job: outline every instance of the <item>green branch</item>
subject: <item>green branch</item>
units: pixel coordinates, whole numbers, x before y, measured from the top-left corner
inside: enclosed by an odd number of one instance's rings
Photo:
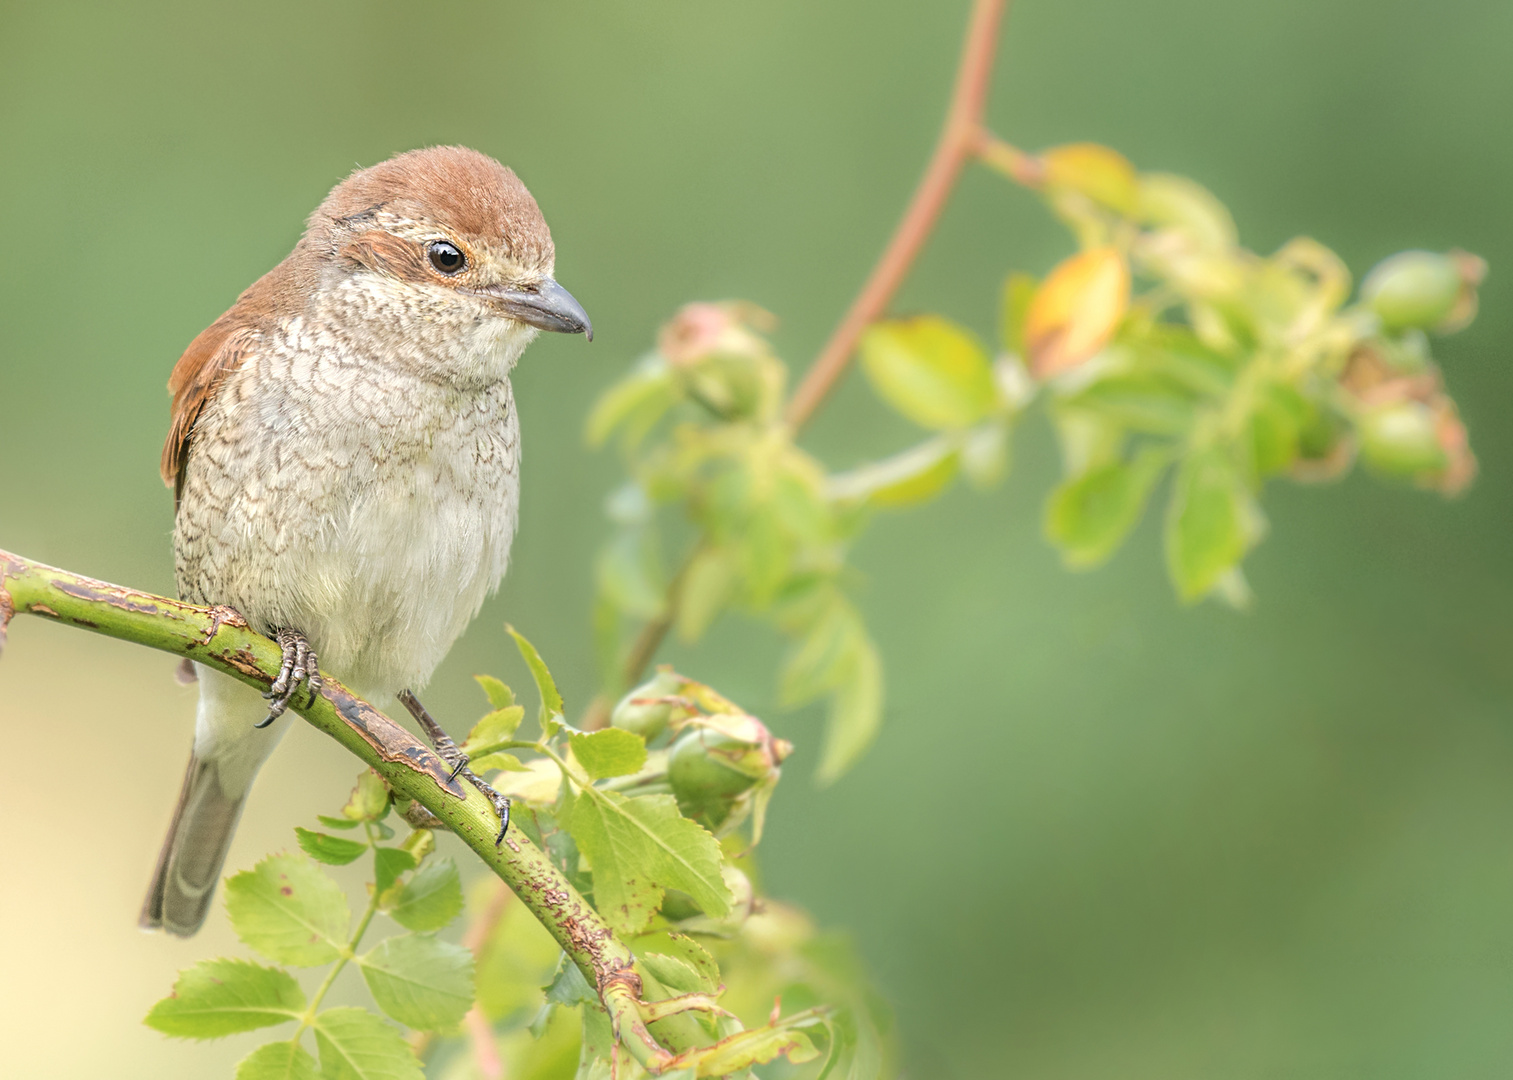
[[[441,759],[409,732],[326,675],[321,694],[311,706],[294,710],[380,774],[398,796],[418,802],[466,843],[541,922],[596,989],[628,1051],[655,1074],[674,1058],[653,1036],[641,1016],[642,977],[633,969],[635,957],[541,850],[516,829],[496,848],[497,818],[487,798],[469,786],[453,781]],[[276,644],[252,630],[238,612],[226,607],[205,608],[79,576],[0,550],[0,651],[12,616],[26,613],[156,649],[205,664],[256,688],[267,689],[278,673],[282,653]]]

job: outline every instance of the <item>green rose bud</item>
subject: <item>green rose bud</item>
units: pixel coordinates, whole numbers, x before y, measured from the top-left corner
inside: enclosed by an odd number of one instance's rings
[[[676,715],[679,720],[690,713],[676,698],[683,690],[684,680],[669,668],[663,668],[652,679],[627,693],[615,707],[611,716],[611,725],[638,734],[648,743],[661,734]]]
[[[685,813],[716,828],[726,820],[736,803],[762,783],[775,780],[782,760],[793,750],[786,740],[774,739],[760,721],[745,715],[716,715],[701,719],[682,735],[672,747],[669,757],[668,776],[674,793]]]
[[[1422,251],[1407,251],[1392,256],[1378,264],[1367,276],[1361,287],[1361,298],[1380,318],[1384,327],[1391,331],[1413,328],[1431,329],[1447,322],[1455,311],[1466,286],[1456,260],[1446,255]]]
[[[1381,471],[1395,475],[1412,476],[1441,471],[1448,463],[1447,455],[1440,441],[1436,417],[1429,407],[1417,401],[1404,401],[1376,408],[1364,414],[1359,421],[1362,457],[1370,464]]]

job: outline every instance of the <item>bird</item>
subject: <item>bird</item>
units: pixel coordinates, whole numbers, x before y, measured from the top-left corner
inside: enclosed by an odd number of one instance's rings
[[[141,926],[188,937],[204,924],[233,835],[255,776],[291,722],[285,711],[304,692],[316,699],[323,667],[371,702],[421,687],[505,575],[518,517],[521,435],[509,375],[524,349],[542,331],[593,336],[584,307],[555,279],[555,246],[538,204],[514,172],[488,155],[460,146],[435,146],[406,152],[347,176],[319,203],[294,250],[191,342],[170,374],[171,422],[161,459],[161,476],[175,494],[173,545],[178,596],[189,603],[232,608],[282,649],[281,671],[266,695],[200,663],[184,674],[199,685],[194,740],[179,799],[140,915]]]

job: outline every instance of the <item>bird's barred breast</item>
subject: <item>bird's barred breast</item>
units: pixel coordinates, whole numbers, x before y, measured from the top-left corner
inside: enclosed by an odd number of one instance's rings
[[[425,378],[344,347],[344,343],[311,339],[295,326],[280,341],[267,342],[227,380],[195,427],[174,531],[179,594],[194,602],[235,606],[263,633],[285,626],[305,632],[327,670],[364,693],[379,696],[423,684],[504,573],[518,514],[519,431],[508,379],[466,387]]]

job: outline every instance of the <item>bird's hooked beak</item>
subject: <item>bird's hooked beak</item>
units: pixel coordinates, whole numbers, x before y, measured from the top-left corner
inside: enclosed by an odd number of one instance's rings
[[[506,314],[519,321],[545,331],[574,334],[583,333],[590,342],[593,336],[592,320],[571,293],[551,278],[544,278],[539,284],[525,288],[510,288],[499,286],[477,289],[476,294],[491,301]]]

